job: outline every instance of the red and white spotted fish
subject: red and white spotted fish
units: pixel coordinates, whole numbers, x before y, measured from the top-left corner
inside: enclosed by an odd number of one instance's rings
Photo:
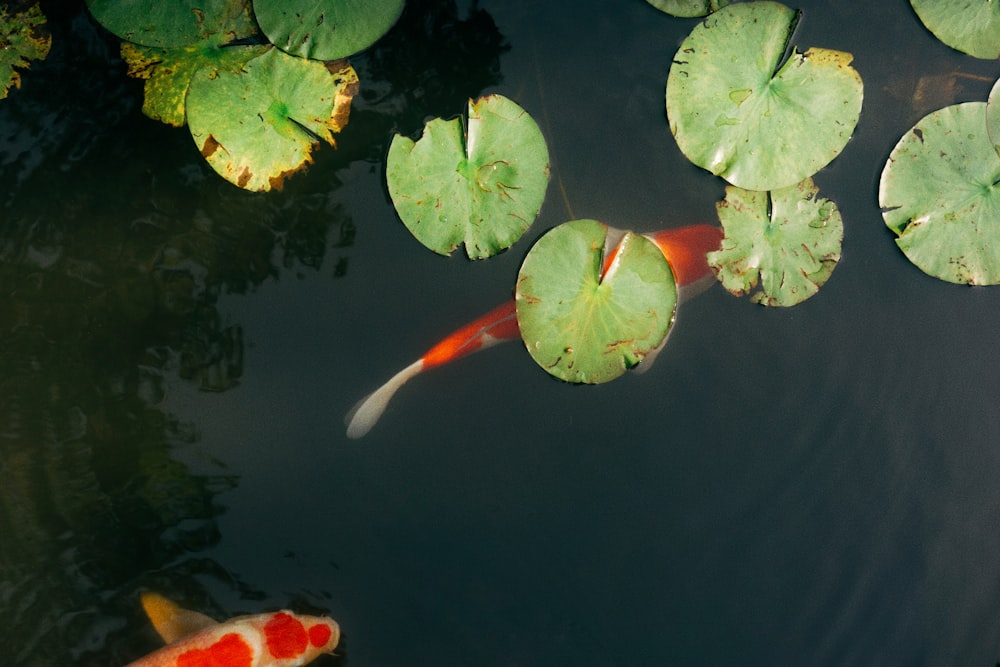
[[[520,338],[514,300],[496,308],[452,333],[434,346],[422,357],[397,373],[378,389],[361,400],[346,416],[347,436],[352,439],[363,437],[375,424],[385,410],[389,401],[399,388],[410,379],[425,370],[445,364],[499,343]],[[658,246],[672,268],[679,291],[679,300],[684,301],[702,292],[714,282],[714,275],[707,262],[707,253],[719,249],[723,236],[722,228],[712,225],[698,224],[675,229],[665,230],[644,235]],[[619,243],[625,232],[608,227],[605,251],[604,271],[606,271],[618,250]],[[651,364],[660,347],[649,354],[639,368],[647,369]]]
[[[340,640],[339,625],[330,618],[299,615],[287,611],[239,617],[220,623],[200,613],[182,609],[174,603],[155,593],[145,593],[142,597],[142,604],[154,627],[168,645],[131,663],[126,667],[298,667],[309,664],[320,655],[332,653]]]

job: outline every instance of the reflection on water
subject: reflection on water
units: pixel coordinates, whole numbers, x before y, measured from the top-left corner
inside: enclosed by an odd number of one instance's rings
[[[547,379],[515,345],[478,355],[410,385],[362,445],[344,440],[341,416],[358,397],[437,338],[506,297],[527,243],[482,264],[427,256],[395,219],[383,188],[382,161],[392,131],[417,132],[427,116],[456,116],[482,90],[506,93],[541,120],[559,184],[576,214],[645,230],[704,221],[722,187],[678,156],[663,115],[662,88],[673,51],[694,22],[668,19],[643,2],[564,6],[527,0],[410,1],[398,28],[354,63],[363,83],[345,132],[281,193],[251,194],[223,182],[204,163],[187,134],[141,116],[141,82],[127,80],[114,43],[89,21],[81,1],[46,8],[55,32],[52,53],[0,108],[0,259],[0,656],[15,666],[123,664],[157,646],[138,606],[138,590],[153,589],[216,618],[283,607],[333,614],[345,630],[346,661],[362,664],[992,664],[1000,655],[1000,581],[996,567],[1000,460],[994,332],[1000,324],[999,292],[958,288],[922,277],[895,249],[874,204],[878,173],[892,145],[930,103],[985,99],[996,63],[974,63],[932,43],[905,5],[804,1],[801,44],[851,50],[867,86],[865,107],[856,137],[817,182],[845,215],[844,260],[816,299],[788,311],[764,311],[713,290],[686,305],[667,351],[649,373],[597,388],[570,388]],[[566,207],[552,191],[531,237],[566,219]]]
[[[177,377],[202,391],[224,392],[238,385],[244,372],[245,343],[241,324],[222,315],[217,306],[220,295],[253,293],[262,283],[323,272],[334,279],[346,276],[355,227],[337,196],[338,170],[355,158],[379,160],[393,128],[417,126],[426,113],[438,113],[496,80],[502,41],[485,12],[460,17],[454,3],[414,3],[404,17],[406,40],[394,35],[359,62],[367,85],[340,152],[326,151],[310,174],[274,197],[246,193],[221,181],[206,167],[187,133],[164,127],[141,116],[141,84],[127,79],[114,41],[91,22],[80,1],[46,9],[56,42],[47,61],[33,65],[22,88],[0,107],[0,180],[5,183],[0,218],[0,575],[0,653],[9,665],[121,665],[150,649],[149,631],[138,626],[137,590],[154,587],[211,612],[213,604],[194,580],[217,579],[249,600],[261,595],[201,553],[219,540],[217,494],[239,483],[220,463],[215,474],[194,474],[171,453],[198,442],[198,425],[163,410],[164,386]],[[414,47],[432,55],[458,49],[473,55],[466,61],[451,59],[447,76],[430,75],[430,66],[406,55]],[[318,601],[292,594],[286,602],[306,611]],[[399,79],[425,82],[406,88]]]

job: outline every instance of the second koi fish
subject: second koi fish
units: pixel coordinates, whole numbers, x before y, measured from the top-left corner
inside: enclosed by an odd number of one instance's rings
[[[450,362],[500,343],[521,338],[516,317],[515,302],[511,300],[457,330],[439,342],[422,357],[397,373],[378,389],[358,402],[345,418],[348,437],[354,439],[362,437],[369,432],[384,412],[390,399],[403,384],[421,372]],[[707,254],[719,248],[724,234],[720,227],[703,224],[644,234],[658,246],[672,268],[682,302],[706,290],[714,281],[714,275],[707,262]],[[604,267],[612,257],[624,232],[609,228]],[[649,366],[653,359],[647,357],[645,367]]]

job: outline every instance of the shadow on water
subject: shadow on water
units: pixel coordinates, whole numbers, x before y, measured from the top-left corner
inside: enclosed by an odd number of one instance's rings
[[[395,32],[354,62],[362,76],[362,90],[339,150],[322,150],[308,176],[292,180],[281,194],[247,194],[221,180],[204,164],[186,130],[171,129],[141,116],[142,84],[126,78],[115,40],[91,20],[81,2],[44,5],[53,35],[52,53],[24,76],[23,86],[0,105],[0,181],[9,185],[0,196],[0,620],[0,649],[5,665],[121,665],[156,646],[136,608],[139,589],[158,589],[219,618],[229,615],[204,596],[197,579],[216,579],[248,601],[263,597],[254,587],[200,554],[218,540],[219,493],[240,483],[220,465],[217,475],[194,474],[171,453],[199,440],[199,427],[163,410],[164,385],[177,378],[205,392],[224,392],[239,384],[244,371],[244,341],[240,322],[224,320],[216,305],[222,295],[251,293],[264,283],[322,272],[336,278],[345,275],[355,231],[350,215],[336,199],[339,171],[357,159],[380,163],[393,130],[416,131],[427,115],[448,113],[499,78],[499,55],[506,46],[487,13],[475,8],[462,17],[454,2],[411,2]],[[319,600],[293,595],[284,602],[306,611],[319,608]],[[430,58],[413,59],[413,49]]]

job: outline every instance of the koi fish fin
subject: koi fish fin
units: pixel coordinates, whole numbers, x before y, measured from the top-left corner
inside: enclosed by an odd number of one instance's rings
[[[345,418],[345,423],[347,427],[347,437],[353,439],[361,438],[368,433],[382,415],[391,399],[398,389],[410,379],[421,372],[425,368],[424,360],[420,359],[400,371],[378,389],[360,400],[348,413]]]
[[[158,594],[150,592],[144,592],[141,597],[142,605],[155,630],[168,645],[208,627],[217,625],[217,621],[203,614],[182,608],[170,600]]]

